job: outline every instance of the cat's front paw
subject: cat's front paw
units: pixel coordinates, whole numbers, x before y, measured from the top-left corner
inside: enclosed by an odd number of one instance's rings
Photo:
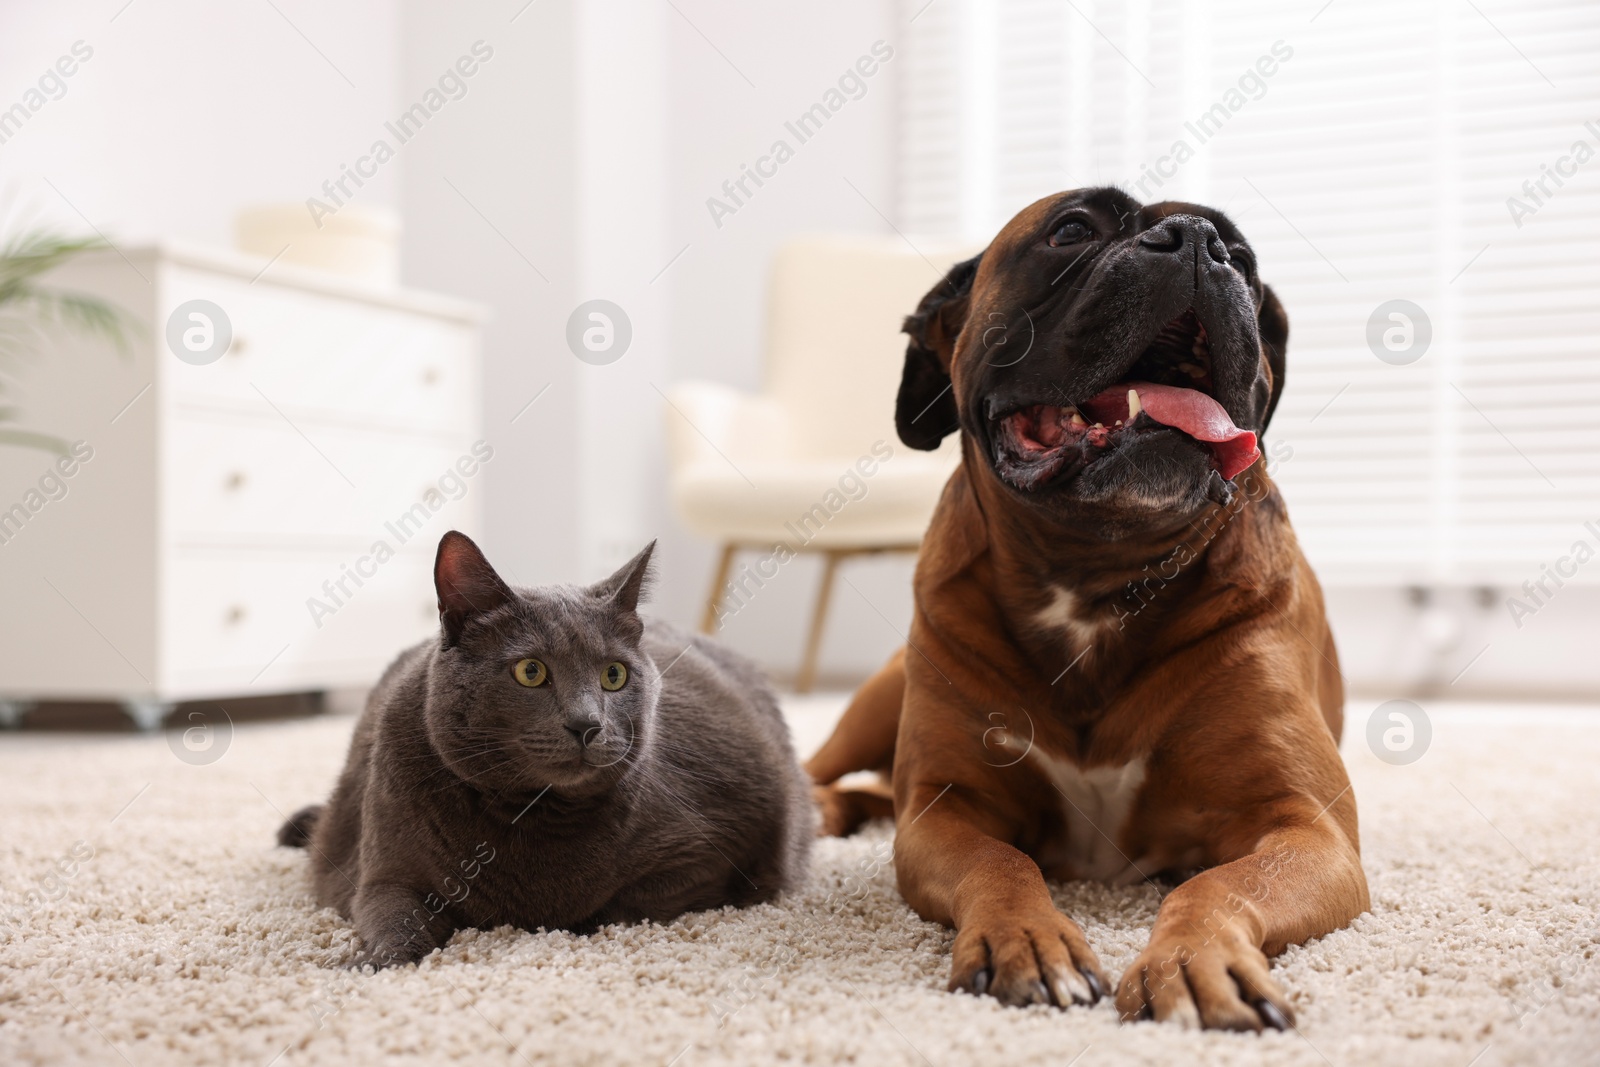
[[[365,944],[345,965],[346,969],[359,970],[370,968],[381,970],[391,967],[414,964],[418,962],[432,950],[431,946],[422,945],[411,939],[391,939],[374,943]]]
[[[449,937],[452,931],[447,917],[442,913],[444,902],[429,894],[425,897],[402,885],[365,885],[357,892],[353,906],[353,919],[363,947],[347,966],[356,969],[371,967],[378,969],[416,963]]]

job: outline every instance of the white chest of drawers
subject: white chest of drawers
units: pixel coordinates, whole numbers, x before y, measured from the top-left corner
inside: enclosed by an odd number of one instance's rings
[[[475,532],[492,444],[479,439],[479,307],[434,295],[376,288],[295,268],[225,254],[163,245],[86,255],[54,274],[48,284],[96,294],[126,309],[136,322],[125,354],[80,333],[53,330],[17,374],[9,399],[21,409],[13,425],[83,443],[69,462],[43,451],[0,447],[0,717],[13,717],[29,700],[120,700],[143,726],[156,724],[173,702],[370,685],[397,651],[437,627],[430,564],[439,536],[450,527]],[[197,298],[215,303],[231,322],[233,345],[217,360],[200,366],[177,358],[167,342],[167,322],[177,307]]]

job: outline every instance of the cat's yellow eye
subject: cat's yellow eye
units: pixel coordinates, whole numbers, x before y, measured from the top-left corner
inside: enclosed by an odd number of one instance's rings
[[[544,685],[548,679],[548,672],[545,666],[539,659],[527,658],[519,661],[514,665],[513,674],[516,680],[522,685],[528,687],[536,687]]]
[[[604,690],[613,691],[621,689],[626,683],[628,675],[625,666],[619,662],[611,662],[602,673],[601,683]]]

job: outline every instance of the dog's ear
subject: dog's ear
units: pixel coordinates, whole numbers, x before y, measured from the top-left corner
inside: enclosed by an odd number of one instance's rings
[[[946,435],[958,428],[958,410],[952,391],[950,368],[955,341],[967,317],[973,282],[982,253],[952,267],[945,277],[922,298],[915,311],[905,319],[902,330],[910,337],[897,399],[895,422],[899,437],[910,448],[927,451],[935,450]]]
[[[1262,424],[1264,432],[1280,400],[1285,382],[1286,364],[1285,357],[1289,331],[1287,315],[1282,304],[1269,286],[1262,285],[1263,298],[1258,315],[1258,332],[1271,375],[1269,386],[1270,392]]]

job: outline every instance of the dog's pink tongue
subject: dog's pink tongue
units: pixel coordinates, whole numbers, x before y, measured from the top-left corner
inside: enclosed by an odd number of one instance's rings
[[[1197,390],[1143,382],[1135,382],[1113,388],[1120,393],[1125,407],[1127,388],[1135,389],[1144,412],[1154,421],[1174,428],[1210,445],[1220,474],[1226,479],[1231,479],[1254,463],[1260,455],[1255,433],[1236,426],[1220,403],[1210,396]]]

